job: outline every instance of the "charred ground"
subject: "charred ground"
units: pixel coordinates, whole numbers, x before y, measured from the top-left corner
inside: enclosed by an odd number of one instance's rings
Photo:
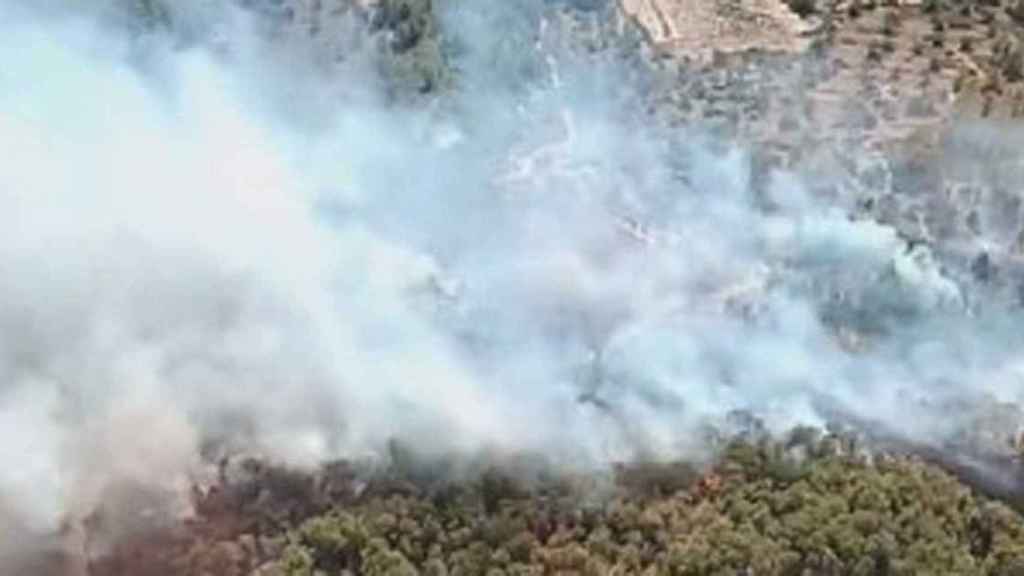
[[[225,464],[219,484],[195,493],[197,517],[173,530],[134,534],[89,564],[87,574],[153,576],[177,574],[241,576],[250,574],[292,576],[322,574],[608,574],[612,573],[703,574],[971,574],[1012,575],[1024,568],[1024,526],[1018,511],[1024,504],[1024,476],[1019,461],[984,462],[1013,476],[1009,486],[993,487],[990,474],[981,474],[939,452],[874,451],[857,436],[801,428],[782,440],[747,435],[725,442],[720,460],[707,466],[678,463],[634,463],[617,466],[612,475],[545,474],[544,468],[508,462],[481,462],[477,471],[456,479],[406,463],[397,446],[390,466],[372,473],[351,463],[337,463],[315,473],[299,473],[248,460]],[[985,496],[1008,497],[1007,503]]]

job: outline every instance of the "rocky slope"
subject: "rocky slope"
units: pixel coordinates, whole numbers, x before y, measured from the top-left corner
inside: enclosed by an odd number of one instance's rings
[[[654,49],[692,62],[707,63],[711,61],[715,53],[733,53],[751,50],[771,51],[791,54],[803,51],[808,43],[808,37],[813,30],[813,24],[801,19],[785,4],[778,0],[733,0],[726,2],[711,2],[703,0],[620,0],[622,12],[634,19],[646,30],[649,43]]]
[[[930,246],[952,274],[990,281],[993,296],[1019,302],[1024,284],[1024,222],[1021,218],[1020,168],[1015,159],[1021,133],[1017,120],[1023,113],[1021,4],[1014,0],[966,2],[830,1],[793,3],[801,17],[782,3],[705,3],[667,0],[621,4],[649,33],[658,55],[657,67],[663,78],[656,108],[670,124],[703,123],[754,147],[757,169],[781,165],[799,169],[819,194],[847,207],[848,211],[891,225],[912,242]],[[709,24],[723,18],[739,22],[730,28]]]

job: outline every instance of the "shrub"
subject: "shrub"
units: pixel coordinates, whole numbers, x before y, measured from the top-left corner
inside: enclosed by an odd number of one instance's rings
[[[950,475],[929,464],[907,457],[880,457],[873,464],[854,454],[851,440],[802,428],[784,442],[750,439],[729,444],[721,461],[700,480],[693,482],[694,468],[683,465],[638,466],[641,480],[654,469],[657,490],[621,469],[619,489],[595,507],[585,507],[588,494],[515,487],[493,468],[478,481],[465,483],[459,498],[440,500],[409,496],[385,498],[372,496],[343,511],[311,519],[292,532],[292,544],[280,561],[290,575],[301,576],[315,570],[361,574],[460,574],[465,575],[653,573],[689,576],[746,573],[762,575],[813,573],[858,574],[1020,574],[1024,552],[1024,527],[1018,514],[1002,504],[984,501]],[[675,473],[686,478],[685,487],[661,477]],[[798,448],[802,458],[792,458]]]

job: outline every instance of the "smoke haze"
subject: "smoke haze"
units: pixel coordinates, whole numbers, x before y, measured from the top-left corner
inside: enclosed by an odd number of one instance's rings
[[[800,173],[776,173],[766,182],[753,182],[749,155],[692,131],[667,133],[642,116],[630,81],[638,71],[613,60],[590,61],[567,47],[556,20],[541,27],[543,2],[481,2],[445,11],[445,31],[460,39],[458,88],[423,107],[389,104],[368,55],[354,55],[340,78],[303,63],[306,46],[271,42],[251,14],[214,1],[179,4],[195,43],[160,33],[133,34],[113,18],[113,2],[86,12],[73,4],[8,2],[0,5],[0,316],[0,536],[49,533],[65,519],[84,516],[120,484],[179,494],[202,471],[202,447],[217,441],[297,465],[376,454],[394,437],[426,453],[522,450],[583,467],[641,456],[706,457],[705,431],[738,410],[752,412],[777,431],[844,415],[881,425],[896,436],[941,447],[970,425],[980,406],[1023,403],[1020,316],[1012,299],[989,294],[958,267],[907,243],[893,230],[811,196]],[[498,41],[494,22],[507,22],[512,47]]]

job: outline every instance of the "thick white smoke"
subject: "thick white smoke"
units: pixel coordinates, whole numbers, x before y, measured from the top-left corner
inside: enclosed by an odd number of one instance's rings
[[[465,39],[462,86],[442,107],[388,107],[375,94],[373,77],[324,78],[289,58],[298,48],[264,43],[241,15],[220,5],[214,43],[181,50],[162,37],[132,38],[71,10],[58,17],[12,2],[0,9],[0,360],[0,513],[13,530],[51,531],[64,517],[86,514],[113,486],[127,482],[176,492],[198,468],[203,442],[220,439],[298,464],[371,453],[395,436],[424,451],[526,450],[585,465],[639,455],[690,456],[703,454],[701,430],[739,409],[756,413],[777,429],[845,414],[876,421],[914,440],[942,443],[966,421],[949,409],[988,396],[1011,404],[1024,402],[1016,314],[997,303],[968,317],[965,304],[970,286],[944,275],[926,253],[907,250],[895,231],[821,203],[804,191],[799,175],[778,174],[756,195],[744,153],[719,149],[696,134],[664,134],[624,107],[612,85],[622,70],[581,63],[557,47],[557,30],[540,34],[534,69],[522,82],[495,82],[507,55],[495,46],[481,13],[452,12],[448,21]]]

